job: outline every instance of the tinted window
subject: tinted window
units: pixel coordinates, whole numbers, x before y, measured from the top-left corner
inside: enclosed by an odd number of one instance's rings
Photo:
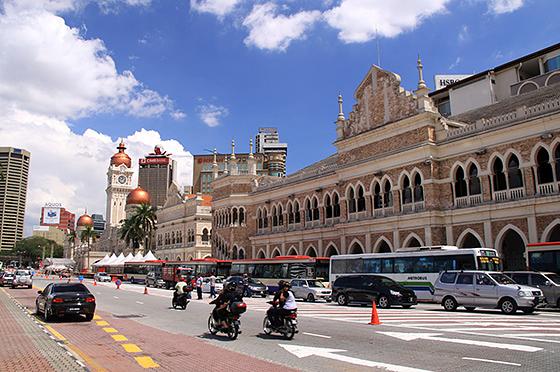
[[[560,257],[555,257],[557,252],[550,251],[546,252],[533,252],[529,253],[530,266],[532,270],[543,271],[557,271],[556,265],[560,262],[556,262],[556,259],[560,261]]]
[[[369,273],[380,273],[381,271],[381,259],[375,258],[368,258],[370,259],[365,259],[363,260],[363,264],[364,272]]]
[[[457,276],[457,273],[443,273],[440,278],[440,282],[445,283],[454,283]]]
[[[346,260],[340,259],[332,260],[332,261],[332,269],[331,269],[333,274],[341,273],[345,273],[346,271]]]
[[[378,277],[377,276],[376,281],[382,285],[387,286],[392,286],[399,285],[398,283],[393,280],[389,278],[383,277]]]
[[[527,285],[529,284],[528,279],[528,274],[513,274],[511,275],[507,275],[510,276],[516,283],[521,284]]]
[[[500,273],[493,273],[489,275],[494,279],[494,280],[500,284],[516,284],[512,279],[505,275]]]
[[[475,263],[474,256],[472,255],[458,255],[454,257],[456,264],[455,270],[471,270],[475,269]]]
[[[381,272],[384,273],[392,273],[393,271],[393,265],[394,259],[390,258],[385,258],[387,259],[382,259],[381,268]]]
[[[334,283],[334,286],[344,287],[348,285],[348,278],[346,277],[340,277],[336,279]]]
[[[374,286],[376,281],[375,281],[373,277],[365,277],[361,278],[361,287],[365,289],[372,288],[370,287]]]
[[[415,262],[413,267],[414,273],[423,273],[434,272],[434,262],[433,257],[418,257]]]
[[[352,288],[360,288],[362,285],[363,279],[360,277],[350,277],[349,276],[347,285]]]
[[[89,292],[87,288],[82,284],[76,283],[78,284],[73,284],[61,286],[53,286],[53,293],[57,293],[76,292]]]
[[[416,262],[417,258],[413,258],[411,257],[409,258],[395,258],[394,261],[394,272],[397,273],[410,273],[414,272],[415,260]]]
[[[477,285],[485,285],[491,286],[489,285],[494,285],[494,283],[487,275],[483,274],[476,274],[476,281]]]
[[[533,286],[536,285],[545,285],[545,284],[547,280],[543,275],[537,274],[532,274],[531,277],[531,282]]]
[[[348,272],[353,273],[360,273],[364,272],[363,260],[361,259],[354,259],[348,261],[348,265],[347,268]]]
[[[473,275],[471,274],[461,274],[458,276],[457,283],[457,284],[461,284],[466,285],[473,284]]]
[[[433,256],[434,272],[439,272],[447,270],[453,270],[454,268],[454,261],[452,257],[448,256],[435,256],[434,258]]]

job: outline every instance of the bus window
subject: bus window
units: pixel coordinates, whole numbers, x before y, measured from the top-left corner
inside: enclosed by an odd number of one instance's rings
[[[442,271],[455,269],[454,264],[453,258],[449,256],[434,256],[434,272],[440,272]]]
[[[334,274],[341,273],[345,273],[347,272],[346,265],[349,260],[341,259],[333,259],[332,262],[332,273]]]
[[[282,276],[280,277],[297,278],[307,278],[311,274],[307,269],[311,266],[303,263],[291,263],[293,264],[289,264],[289,269],[288,276]]]
[[[424,273],[433,272],[434,270],[434,262],[433,257],[418,257],[415,263],[414,262],[413,271],[415,273]]]
[[[551,251],[547,251],[543,252],[529,252],[530,269],[537,271],[546,271],[557,272],[558,269],[555,264],[555,258],[557,263],[560,263],[559,258],[554,256],[557,255],[557,252]]]
[[[367,273],[380,273],[381,271],[381,259],[375,258],[370,258],[368,259],[364,259],[364,272]]]
[[[402,258],[395,258],[394,261],[394,272],[397,273],[412,273],[414,268],[416,258],[410,257],[404,257]]]
[[[386,259],[382,259],[381,268],[381,272],[384,273],[392,273],[393,271],[393,265],[394,259],[390,258],[384,258]]]
[[[349,273],[360,273],[364,272],[364,268],[363,261],[362,259],[353,259],[348,262],[348,266],[347,268]]]
[[[455,265],[454,269],[459,270],[473,270],[475,269],[475,265],[474,256],[472,255],[458,255],[454,256]]]

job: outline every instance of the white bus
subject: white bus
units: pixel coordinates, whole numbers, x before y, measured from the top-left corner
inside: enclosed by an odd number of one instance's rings
[[[496,271],[501,271],[502,265],[496,250],[487,248],[466,248],[462,249],[452,246],[433,246],[398,250],[398,251],[390,253],[353,254],[331,256],[330,265],[330,278],[331,286],[335,279],[340,276],[355,274],[379,274],[395,280],[402,285],[415,291],[418,300],[431,301],[434,290],[434,284],[440,272],[446,270],[470,270],[474,269]]]
[[[534,271],[553,272],[560,275],[560,242],[547,242],[541,243],[528,244],[527,249],[529,261],[529,268]]]

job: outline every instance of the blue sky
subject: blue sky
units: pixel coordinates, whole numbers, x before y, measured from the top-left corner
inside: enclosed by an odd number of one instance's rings
[[[232,138],[238,143],[238,151],[248,151],[248,142],[261,126],[278,126],[282,142],[289,143],[288,172],[292,172],[333,153],[338,93],[343,93],[345,114],[352,108],[354,91],[372,63],[377,63],[377,39],[382,67],[400,74],[404,88],[414,89],[417,83],[416,58],[421,54],[427,83],[433,87],[433,74],[478,72],[558,42],[560,27],[557,17],[560,6],[556,0],[65,0],[0,0],[0,133],[0,146],[24,147],[32,153],[25,231],[38,222],[41,206],[47,202],[60,202],[75,212],[105,213],[106,169],[119,137],[124,137],[135,162],[158,143],[181,158],[181,183],[190,183],[190,156],[217,147],[219,152],[227,152]]]

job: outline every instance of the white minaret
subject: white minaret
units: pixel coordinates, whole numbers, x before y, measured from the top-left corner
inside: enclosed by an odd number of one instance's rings
[[[111,157],[111,161],[107,173],[107,185],[106,192],[107,196],[106,217],[106,228],[120,226],[120,221],[126,218],[125,208],[127,195],[134,189],[132,182],[133,172],[131,158],[123,151],[127,148],[122,140],[117,148],[119,151]]]

